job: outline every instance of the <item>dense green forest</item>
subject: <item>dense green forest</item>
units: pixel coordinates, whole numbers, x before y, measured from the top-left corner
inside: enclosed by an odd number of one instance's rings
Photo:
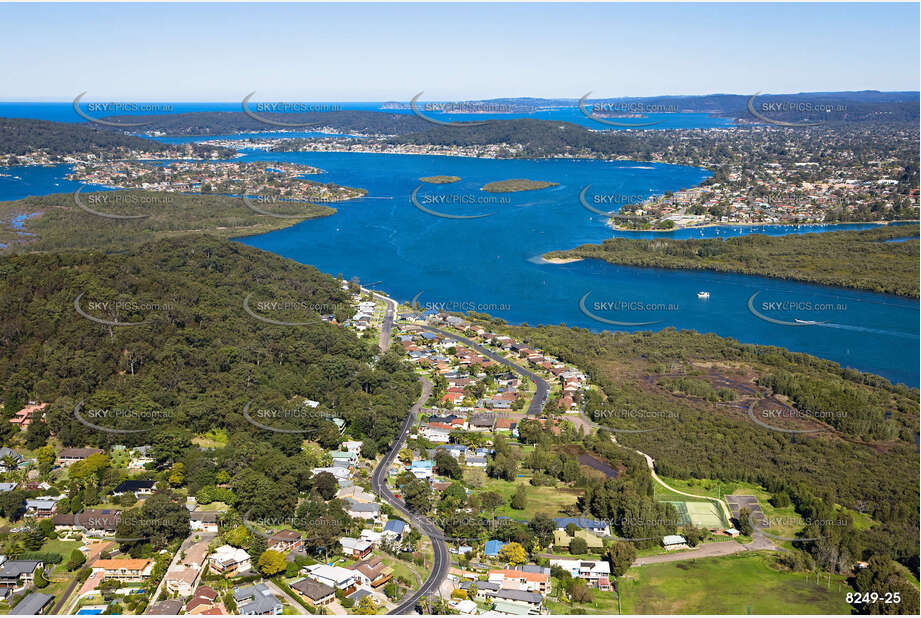
[[[0,202],[0,243],[8,245],[7,251],[43,251],[81,249],[126,250],[157,238],[192,232],[205,232],[219,236],[232,237],[260,234],[292,225],[301,220],[334,214],[335,210],[327,206],[280,201],[270,207],[259,206],[287,218],[277,218],[260,214],[248,207],[242,198],[217,195],[194,195],[175,193],[125,190],[114,192],[81,192],[76,199],[73,194],[58,194],[27,198],[11,202]],[[77,206],[77,200],[88,209],[101,213],[119,216],[146,216],[134,219],[116,219],[97,216]],[[41,213],[25,221],[21,229],[14,228],[10,222],[16,215]]]
[[[668,328],[656,333],[592,333],[585,329],[550,326],[533,327],[492,324],[492,328],[505,331],[583,368],[602,391],[589,396],[585,409],[597,422],[622,429],[655,429],[641,433],[617,433],[617,442],[653,456],[659,474],[679,478],[701,478],[754,482],[790,497],[803,516],[840,521],[836,505],[868,514],[878,523],[867,530],[832,524],[821,536],[835,547],[817,543],[802,544],[824,568],[838,569],[847,559],[863,559],[880,551],[918,573],[918,532],[917,449],[919,392],[875,376],[840,367],[836,363],[774,347],[741,344],[731,339]],[[803,413],[826,421],[826,411],[843,412],[843,420],[825,430],[805,435],[773,431],[752,422],[747,413],[751,402],[765,402],[778,393],[796,402],[815,407],[803,409]],[[665,378],[689,376],[735,392],[738,400],[717,402],[671,391]],[[617,415],[620,410],[657,412],[668,411],[672,416],[629,422],[630,415]]]
[[[143,122],[148,123],[138,129],[142,131],[157,131],[172,135],[223,135],[240,132],[297,130],[293,128],[270,124],[251,117],[241,112],[199,112],[153,115],[110,116],[104,119],[117,122]],[[250,107],[259,117],[279,122],[310,125],[315,127],[332,128],[347,132],[382,134],[393,135],[422,130],[432,125],[414,115],[357,110],[282,113],[256,112],[256,104],[251,102]]]
[[[27,399],[51,403],[46,426],[64,446],[154,445],[164,462],[175,459],[194,433],[225,428],[232,439],[257,440],[290,456],[300,452],[302,438],[327,435],[332,427],[324,417],[333,413],[347,421],[351,435],[375,445],[389,442],[419,388],[415,376],[391,355],[372,363],[376,346],[344,329],[320,319],[320,314],[348,315],[345,294],[334,279],[311,268],[225,240],[202,236],[187,236],[144,244],[128,254],[106,255],[96,252],[33,254],[0,258],[0,380],[7,418]],[[306,397],[321,402],[314,414],[276,416],[279,426],[305,430],[304,435],[259,430],[244,419],[244,407],[251,401],[254,409],[294,410]],[[257,301],[287,303],[288,311],[267,313],[270,318],[306,322],[305,326],[282,326],[263,322],[244,311],[243,300],[251,294],[257,312]],[[111,414],[96,422],[113,429],[143,430],[130,433],[100,432],[80,422],[74,408],[83,401],[81,418],[91,418],[92,410],[127,410],[134,414]],[[78,315],[73,304],[82,293],[82,309],[97,318],[123,322],[145,322],[135,326],[107,326]],[[40,435],[32,441],[32,449],[44,443]],[[33,423],[36,432],[45,424]]]
[[[919,227],[899,225],[860,231],[840,231],[775,237],[757,234],[725,239],[645,239],[611,238],[598,245],[582,245],[574,249],[547,253],[545,258],[593,258],[621,265],[730,272],[861,289],[917,298],[919,293]],[[886,243],[887,239],[913,237],[915,239],[902,242]]]
[[[0,142],[3,154],[23,155],[40,149],[51,155],[63,155],[79,153],[89,153],[104,157],[110,156],[114,150],[122,149],[158,153],[175,150],[177,146],[167,144],[118,132],[88,123],[65,123],[34,119],[18,118],[0,118]],[[196,145],[192,144],[190,149],[203,155],[216,151],[232,154],[232,150]]]

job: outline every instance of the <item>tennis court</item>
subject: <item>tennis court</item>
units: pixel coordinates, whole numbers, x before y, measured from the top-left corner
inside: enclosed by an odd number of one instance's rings
[[[726,526],[721,516],[719,507],[711,501],[699,501],[697,502],[686,502],[685,505],[690,519],[695,527],[701,527],[709,529],[723,528]]]

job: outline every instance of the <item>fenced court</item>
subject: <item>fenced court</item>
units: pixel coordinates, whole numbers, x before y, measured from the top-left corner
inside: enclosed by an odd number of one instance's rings
[[[682,501],[664,501],[665,503],[670,504],[675,508],[678,514],[677,526],[679,527],[691,525],[692,523],[686,503]]]
[[[723,528],[727,525],[721,516],[719,507],[711,501],[667,501],[667,503],[675,507],[678,514],[678,527],[692,525],[699,528],[715,529],[716,528]]]

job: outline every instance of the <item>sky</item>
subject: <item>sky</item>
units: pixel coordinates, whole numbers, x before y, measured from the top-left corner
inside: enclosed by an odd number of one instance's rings
[[[872,4],[319,4],[0,4],[0,100],[69,100],[87,90],[86,101],[236,101],[256,90],[255,100],[326,101],[405,101],[423,90],[428,101],[522,96],[564,98],[638,96],[722,93],[751,94],[854,90],[919,90],[919,4]]]

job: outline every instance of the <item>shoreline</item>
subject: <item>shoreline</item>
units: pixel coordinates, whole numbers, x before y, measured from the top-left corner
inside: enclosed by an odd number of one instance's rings
[[[668,229],[651,229],[645,230],[621,227],[613,223],[610,218],[605,224],[615,231],[621,232],[658,233],[666,233],[684,230],[691,230],[718,227],[740,227],[771,226],[829,226],[852,225],[877,225],[881,226],[911,224],[920,224],[921,220],[889,220],[867,221],[827,222],[801,222],[779,223],[743,222],[716,222],[692,226],[678,226]]]

